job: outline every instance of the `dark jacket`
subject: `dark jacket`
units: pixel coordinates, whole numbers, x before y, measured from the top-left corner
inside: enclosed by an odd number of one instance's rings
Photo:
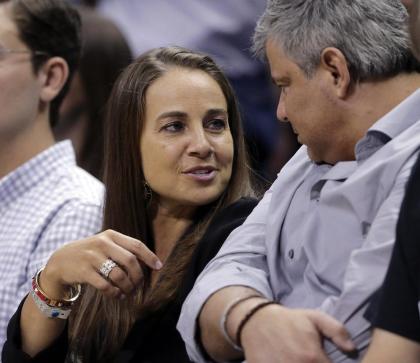
[[[205,266],[216,254],[232,230],[242,224],[258,202],[250,198],[244,198],[225,208],[216,215],[210,224],[206,232],[198,243],[190,264],[175,300],[170,304],[159,311],[137,321],[134,325],[122,348],[113,362],[120,363],[179,363],[190,362],[180,335],[176,329],[176,325],[183,302],[193,286],[196,279]],[[17,363],[24,362],[41,363],[52,362],[56,363],[64,362],[68,351],[67,336],[67,330],[49,347],[32,359],[21,350],[20,316],[22,303],[8,325],[7,341],[3,349],[2,358],[2,363]]]

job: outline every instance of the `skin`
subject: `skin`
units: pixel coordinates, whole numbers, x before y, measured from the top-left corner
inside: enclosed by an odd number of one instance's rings
[[[335,94],[335,88],[331,87],[331,75],[323,68],[319,68],[313,77],[308,79],[299,67],[290,59],[283,52],[273,41],[268,41],[266,51],[273,81],[280,89],[280,93],[277,111],[277,119],[290,123],[297,136],[299,142],[308,146],[309,156],[315,161],[321,162],[326,161],[333,162],[337,160],[346,160],[354,158],[351,139],[346,138],[346,124],[343,120],[343,116],[334,112],[339,106],[340,101]],[[308,102],[309,98],[313,102]]]
[[[406,338],[378,328],[374,330],[371,344],[367,353],[362,363],[374,363],[378,362],[387,363],[399,362],[410,363],[414,363],[420,361],[420,345],[419,343]],[[412,47],[415,54],[418,59],[420,58],[420,5],[420,1],[416,0],[407,0],[401,2],[406,6],[410,16],[410,31],[413,43]]]
[[[309,362],[330,362],[322,348],[322,337],[328,337],[340,348],[348,352],[355,348],[342,324],[321,312],[313,310],[291,309],[278,305],[270,305],[256,312],[243,328],[241,336],[241,342],[244,350],[246,361],[250,363]],[[221,315],[226,309],[227,303],[242,296],[247,296],[259,294],[254,290],[240,286],[232,286],[218,291],[205,304],[199,320],[203,345],[214,360],[220,362],[239,358],[243,355],[233,349],[225,339],[219,327]],[[239,325],[246,313],[266,299],[262,297],[257,297],[245,301],[233,309],[227,321],[227,331],[230,337],[234,338]],[[305,349],[302,349],[302,341],[305,341]]]
[[[415,363],[419,362],[420,356],[420,344],[416,342],[403,337],[381,329],[375,329],[373,335],[371,344],[368,351],[362,362],[363,363],[374,363],[378,362],[385,363],[393,363],[398,362],[411,363]]]
[[[141,138],[141,152],[145,178],[153,191],[159,195],[158,200],[159,207],[168,210],[175,208],[181,203],[194,208],[198,205],[203,205],[215,200],[227,186],[232,172],[233,150],[233,140],[229,129],[226,100],[217,82],[204,72],[173,68],[151,85],[147,92],[146,107],[146,121]],[[204,172],[214,174],[209,180],[199,180],[191,170],[197,168]],[[178,81],[183,78],[183,82]]]
[[[373,124],[416,90],[420,84],[420,76],[416,74],[402,74],[383,81],[352,84],[346,58],[340,50],[329,46],[322,51],[318,67],[310,79],[300,69],[283,51],[275,42],[269,39],[266,45],[266,52],[273,81],[282,90],[276,116],[281,120],[290,122],[300,141],[308,147],[308,154],[314,161],[335,164],[340,161],[355,160],[354,148],[356,144]],[[351,351],[354,347],[341,323],[316,310],[291,309],[285,306],[270,305],[258,311],[245,326],[242,332],[242,344],[247,362],[252,363],[262,362],[267,363],[292,362],[297,363],[329,361],[322,347],[322,340],[329,337],[342,351]],[[226,340],[220,329],[220,319],[232,301],[240,297],[255,294],[255,291],[243,286],[229,286],[211,295],[204,305],[199,317],[199,325],[203,345],[209,355],[219,362],[241,357],[241,354],[234,350]],[[227,331],[232,338],[236,336],[239,323],[252,308],[261,302],[262,297],[248,300],[235,307],[227,321]],[[303,351],[301,342],[306,343]]]
[[[181,69],[170,69],[167,73],[150,85],[146,95],[146,117],[140,140],[144,175],[154,193],[152,201],[155,212],[152,223],[155,240],[155,254],[140,241],[110,230],[88,238],[66,244],[52,255],[40,277],[40,284],[45,293],[52,298],[60,299],[64,297],[68,286],[78,283],[91,285],[108,296],[120,298],[135,292],[142,279],[140,260],[152,269],[152,284],[155,280],[164,262],[178,239],[192,222],[192,216],[197,207],[205,205],[217,199],[225,189],[231,176],[233,156],[233,142],[227,119],[227,103],[222,91],[216,82],[204,72]],[[26,298],[21,315],[22,349],[32,356],[44,349],[53,342],[65,327],[65,322],[58,319],[48,319],[38,309],[31,298]],[[101,265],[109,257],[118,264],[111,272],[107,280],[98,271]],[[202,169],[211,169],[211,174],[204,181],[188,172],[192,167]]]
[[[161,260],[166,260],[175,242],[174,235],[179,237],[190,223],[192,215],[198,206],[207,204],[217,199],[226,188],[232,174],[233,150],[233,141],[229,127],[226,100],[217,82],[204,72],[187,70],[180,68],[172,68],[148,88],[146,100],[146,120],[141,137],[141,151],[144,176],[154,194],[152,198],[157,208],[157,214],[153,221],[156,240],[160,241],[155,248]],[[173,229],[172,233],[168,233],[168,228]]]
[[[89,125],[89,116],[87,112],[86,105],[87,100],[84,88],[80,77],[80,73],[76,72],[71,81],[70,88],[60,107],[60,113],[59,117],[60,121],[54,128],[54,133],[56,140],[62,140],[71,139],[78,161],[83,150],[86,140],[87,129]]]
[[[30,53],[7,53],[0,60],[0,82],[2,86],[0,90],[0,107],[2,111],[0,117],[0,178],[7,174],[42,151],[53,145],[54,141],[49,124],[49,104],[62,88],[68,76],[68,68],[66,63],[62,58],[56,57],[50,58],[41,68],[38,73],[34,74],[30,60]],[[1,4],[0,9],[0,49],[23,50],[30,50],[19,38],[17,28],[11,18],[9,4]]]

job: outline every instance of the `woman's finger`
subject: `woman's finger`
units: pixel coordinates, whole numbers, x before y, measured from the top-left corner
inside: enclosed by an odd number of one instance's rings
[[[134,285],[124,270],[122,270],[117,264],[110,272],[107,278],[104,275],[103,277],[107,279],[115,286],[122,290],[124,294],[130,294],[133,290],[135,286]]]
[[[110,279],[111,282],[128,294],[133,290],[135,286],[139,285],[143,277],[143,273],[139,261],[133,253],[118,245],[105,234],[103,234],[96,239],[90,247],[89,253],[85,255],[87,261],[97,273],[101,274],[103,278]]]
[[[111,230],[105,231],[106,235],[110,238],[117,244],[122,247],[131,252],[135,255],[137,259],[143,262],[148,266],[153,269],[158,270],[162,268],[162,263],[156,255],[142,242],[134,238],[130,237],[118,232]]]
[[[142,262],[132,252],[121,246],[113,241],[109,236],[106,235],[101,237],[100,244],[100,250],[101,259],[94,264],[98,271],[99,271],[103,263],[105,263],[107,259],[111,259],[113,261],[124,271],[131,281],[134,286],[136,286],[140,284],[143,278],[143,273],[140,262]]]
[[[90,285],[96,289],[100,291],[105,295],[109,297],[113,297],[116,298],[122,295],[123,291],[109,281],[105,279],[100,275],[99,274],[92,271],[93,273],[87,275],[86,278],[86,283]]]

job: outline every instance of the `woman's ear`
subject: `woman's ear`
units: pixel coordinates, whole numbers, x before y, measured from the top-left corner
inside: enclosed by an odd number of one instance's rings
[[[351,78],[348,66],[346,59],[344,55],[338,48],[328,47],[323,50],[321,54],[320,63],[320,67],[329,73],[333,88],[335,88],[336,95],[341,99],[343,99],[347,96],[350,89]]]
[[[48,103],[52,101],[59,93],[63,87],[67,80],[69,75],[69,69],[67,63],[63,58],[59,57],[52,57],[46,61],[38,72],[38,76],[41,82],[41,86],[40,97],[41,101]]]

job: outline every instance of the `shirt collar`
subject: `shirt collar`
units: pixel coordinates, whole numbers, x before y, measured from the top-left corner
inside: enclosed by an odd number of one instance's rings
[[[419,106],[420,102],[420,89],[418,89],[375,123],[371,127],[367,132],[374,131],[382,132],[387,135],[392,139],[393,139],[420,119],[420,110]]]
[[[415,123],[420,119],[420,107],[417,106],[420,104],[420,89],[418,89],[389,112],[373,124],[369,129],[366,134],[356,145],[355,150],[356,160],[359,162],[366,159],[388,142],[397,136]]]
[[[62,173],[69,167],[76,165],[75,156],[73,148],[70,141],[66,140],[56,144],[45,150],[20,166],[16,169],[0,179],[0,206],[5,207],[27,191],[33,188],[45,178],[52,174]]]

